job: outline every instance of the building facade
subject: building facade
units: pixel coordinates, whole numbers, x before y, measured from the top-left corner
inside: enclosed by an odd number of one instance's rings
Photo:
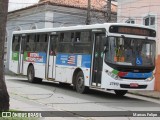
[[[154,28],[157,32],[157,37],[156,44],[157,42],[156,53],[157,56],[156,61],[156,66],[155,73],[156,79],[155,86],[155,90],[159,90],[160,91],[160,56],[160,21],[160,11],[159,9],[160,5],[160,1],[158,0],[118,0],[117,20],[117,22],[122,22],[132,24],[140,24],[148,26]]]
[[[38,4],[37,4],[13,11],[8,13],[7,25],[6,32],[6,42],[5,47],[6,45],[5,58],[6,59],[5,64],[6,72],[9,72],[9,65],[10,53],[12,34],[13,31],[24,30],[38,29],[65,26],[81,25],[86,24],[87,6],[87,1],[89,0],[40,0]],[[91,24],[99,23],[103,23],[107,21],[107,14],[105,6],[106,6],[106,2],[103,1],[105,0],[92,0],[91,3]],[[117,17],[116,14],[116,10],[117,6],[113,4],[112,3],[112,7],[111,22],[116,22]]]

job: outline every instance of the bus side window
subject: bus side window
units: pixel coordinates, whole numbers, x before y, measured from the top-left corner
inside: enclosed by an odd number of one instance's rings
[[[75,37],[75,42],[80,42],[81,40],[80,35],[81,37],[81,33],[80,32],[76,32]]]
[[[29,34],[27,37],[26,50],[27,51],[33,51],[31,52],[35,51],[35,41],[36,37],[35,34]]]
[[[72,53],[73,52],[72,47],[72,41],[71,36],[71,32],[63,32],[65,33],[60,33],[60,40],[58,50],[58,52],[67,53]]]
[[[27,35],[26,42],[25,52],[26,51],[31,51],[31,49],[29,43],[29,37],[31,36]]]
[[[71,42],[74,42],[74,33],[71,33]]]
[[[13,36],[12,46],[12,50],[15,51],[19,51],[20,45],[20,36],[16,35]]]
[[[63,42],[64,40],[64,33],[60,33],[60,42]]]
[[[89,31],[85,31],[81,32],[77,32],[75,37],[76,39],[76,41],[74,43],[74,53],[85,53],[83,54],[88,53],[86,54],[91,53],[91,47],[92,49],[91,45],[92,47],[91,40],[91,32]]]
[[[48,35],[46,34],[39,34],[37,35],[36,44],[36,51],[39,52],[47,52],[48,39]]]

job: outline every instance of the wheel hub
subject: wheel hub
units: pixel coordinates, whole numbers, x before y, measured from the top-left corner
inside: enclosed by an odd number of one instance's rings
[[[83,77],[79,77],[78,80],[78,85],[81,89],[83,87],[84,83]]]

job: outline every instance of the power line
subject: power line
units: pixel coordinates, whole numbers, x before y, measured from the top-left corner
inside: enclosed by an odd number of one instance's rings
[[[142,8],[151,7],[155,7],[155,6],[159,7],[160,5],[147,5],[143,6],[133,7],[127,7],[121,8],[123,7],[117,9],[131,9],[134,8],[132,9]]]

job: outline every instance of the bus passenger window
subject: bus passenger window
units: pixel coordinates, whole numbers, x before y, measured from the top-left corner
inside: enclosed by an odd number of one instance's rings
[[[64,33],[60,33],[60,42],[63,42],[64,40]]]
[[[76,32],[75,41],[76,42],[80,42],[81,41],[80,36],[81,35],[80,32]]]
[[[31,34],[27,36],[27,40],[25,48],[25,51],[34,51],[35,49],[35,41],[36,37],[35,39],[35,34]]]
[[[71,33],[71,42],[74,42],[74,33]]]
[[[47,52],[48,38],[47,34],[40,34],[38,35],[37,36],[36,49],[37,52]]]
[[[58,50],[58,52],[68,53],[72,53],[72,46],[71,48],[72,44],[71,33],[70,32],[66,32],[64,33],[60,33],[60,40]]]
[[[20,36],[16,35],[14,36],[13,37],[12,46],[12,50],[15,51],[19,51],[20,45]]]
[[[87,54],[91,53],[91,48],[92,50],[91,43],[91,36],[89,31],[85,31],[81,32],[77,32],[75,37],[77,41],[74,42],[74,53],[80,53]]]
[[[31,49],[29,45],[29,36],[28,34],[25,42],[25,46],[24,51],[31,51]]]

